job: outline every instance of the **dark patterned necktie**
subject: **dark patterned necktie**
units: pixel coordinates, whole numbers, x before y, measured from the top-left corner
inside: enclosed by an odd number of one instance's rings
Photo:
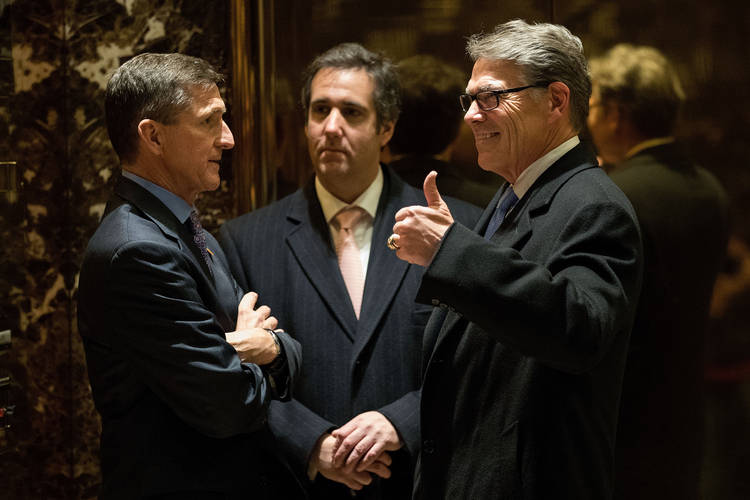
[[[187,225],[190,231],[193,236],[193,240],[200,252],[210,271],[211,269],[210,260],[207,248],[205,235],[196,210],[192,210],[187,221]]]
[[[493,214],[484,236],[488,241],[492,237],[500,226],[507,213],[516,203],[519,200],[514,191],[510,187],[510,193],[507,194],[500,203]]]

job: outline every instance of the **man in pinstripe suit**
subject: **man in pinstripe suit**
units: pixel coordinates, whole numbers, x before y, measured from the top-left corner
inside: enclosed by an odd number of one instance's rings
[[[305,357],[302,379],[291,402],[272,406],[268,420],[274,435],[300,475],[307,475],[311,498],[350,498],[353,492],[364,498],[411,498],[412,462],[419,442],[419,393],[422,332],[431,308],[413,303],[422,270],[398,259],[385,245],[396,210],[404,206],[425,203],[422,192],[407,185],[389,169],[379,164],[379,153],[391,137],[399,110],[399,85],[390,62],[354,43],[338,45],[312,61],[301,99],[306,112],[306,133],[316,178],[299,191],[271,205],[228,222],[219,235],[236,278],[244,286],[257,291],[276,314],[280,327],[290,331],[302,345]],[[362,222],[353,230],[365,283],[359,299],[350,292],[337,258],[337,214],[350,208],[362,212]],[[472,205],[451,201],[452,211],[471,225],[479,214]]]

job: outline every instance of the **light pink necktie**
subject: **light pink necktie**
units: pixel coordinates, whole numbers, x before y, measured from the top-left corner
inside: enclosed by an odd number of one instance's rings
[[[358,224],[368,216],[367,212],[361,208],[349,206],[344,208],[334,216],[334,227],[338,232],[335,244],[340,270],[350,297],[356,317],[359,319],[365,279],[360,258],[360,251],[355,241],[354,231]]]

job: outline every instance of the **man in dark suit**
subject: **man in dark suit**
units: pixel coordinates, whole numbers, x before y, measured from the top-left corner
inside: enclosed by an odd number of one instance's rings
[[[612,179],[625,193],[633,204],[641,226],[644,245],[644,282],[631,339],[624,380],[615,459],[615,497],[619,499],[651,499],[678,498],[687,500],[700,498],[703,435],[705,426],[703,380],[706,330],[713,285],[723,262],[728,236],[728,200],[725,192],[713,175],[693,162],[676,142],[673,134],[684,93],[676,73],[664,56],[654,48],[620,44],[590,63],[593,85],[588,124],[599,154],[610,167],[608,171]]]
[[[400,61],[397,68],[401,89],[401,111],[392,138],[386,147],[382,158],[407,183],[421,189],[425,178],[430,171],[435,170],[438,174],[437,183],[441,194],[464,200],[484,208],[493,197],[500,183],[484,184],[468,178],[459,165],[447,161],[462,124],[462,113],[456,98],[463,90],[466,81],[462,71],[434,57],[427,55],[416,55]]]
[[[416,474],[415,497],[421,499],[489,498],[518,499],[606,499],[612,495],[612,461],[622,373],[640,284],[641,264],[640,236],[635,215],[625,196],[596,164],[593,154],[580,144],[577,133],[585,124],[591,87],[580,40],[562,26],[513,21],[497,26],[493,32],[470,37],[467,49],[475,63],[462,103],[466,120],[474,132],[480,166],[507,179],[473,231],[455,221],[442,201],[431,174],[425,182],[429,207],[407,207],[398,212],[393,230],[398,257],[426,267],[417,300],[438,305],[425,331],[425,372],[422,391],[421,426],[423,443]]]
[[[292,402],[271,404],[270,428],[301,475],[309,476],[311,497],[319,499],[350,498],[353,492],[364,498],[405,499],[411,495],[413,457],[419,445],[418,408],[420,373],[421,334],[431,308],[415,305],[414,298],[422,270],[397,259],[385,246],[394,213],[402,206],[425,202],[421,192],[407,185],[389,169],[379,164],[379,153],[391,137],[399,109],[399,84],[390,62],[355,43],[337,45],[314,60],[309,67],[301,98],[307,116],[305,129],[315,176],[307,186],[274,204],[226,223],[219,236],[238,282],[259,292],[278,315],[279,325],[292,331],[305,352],[303,376]],[[478,209],[456,201],[455,210],[469,220],[478,216]],[[356,225],[340,218],[353,212],[360,221]]]
[[[271,438],[266,426],[267,408],[272,398],[289,398],[300,360],[299,344],[282,331],[273,331],[277,323],[266,306],[255,308],[256,294],[242,294],[215,239],[201,228],[193,204],[199,192],[217,189],[222,151],[234,147],[233,135],[222,118],[225,108],[217,86],[223,80],[206,61],[178,54],[142,54],[131,59],[115,72],[107,86],[105,107],[109,134],[123,169],[102,221],[86,250],[80,276],[78,316],[95,404],[102,418],[101,461],[103,480],[101,499],[168,498],[212,499],[269,498],[280,470],[264,447]]]

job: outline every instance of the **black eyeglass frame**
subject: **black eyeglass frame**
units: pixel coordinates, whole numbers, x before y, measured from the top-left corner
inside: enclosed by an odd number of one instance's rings
[[[459,95],[459,102],[463,111],[467,113],[470,108],[472,102],[476,100],[480,110],[485,111],[490,111],[497,108],[500,102],[500,95],[516,92],[519,92],[530,88],[541,87],[547,87],[550,83],[538,83],[530,85],[515,88],[507,89],[494,90],[478,92],[474,94],[469,94],[467,93]],[[496,100],[495,105],[490,107],[483,107],[481,103],[477,99],[480,94],[490,94],[494,96]],[[469,98],[468,103],[465,103],[466,98]]]

